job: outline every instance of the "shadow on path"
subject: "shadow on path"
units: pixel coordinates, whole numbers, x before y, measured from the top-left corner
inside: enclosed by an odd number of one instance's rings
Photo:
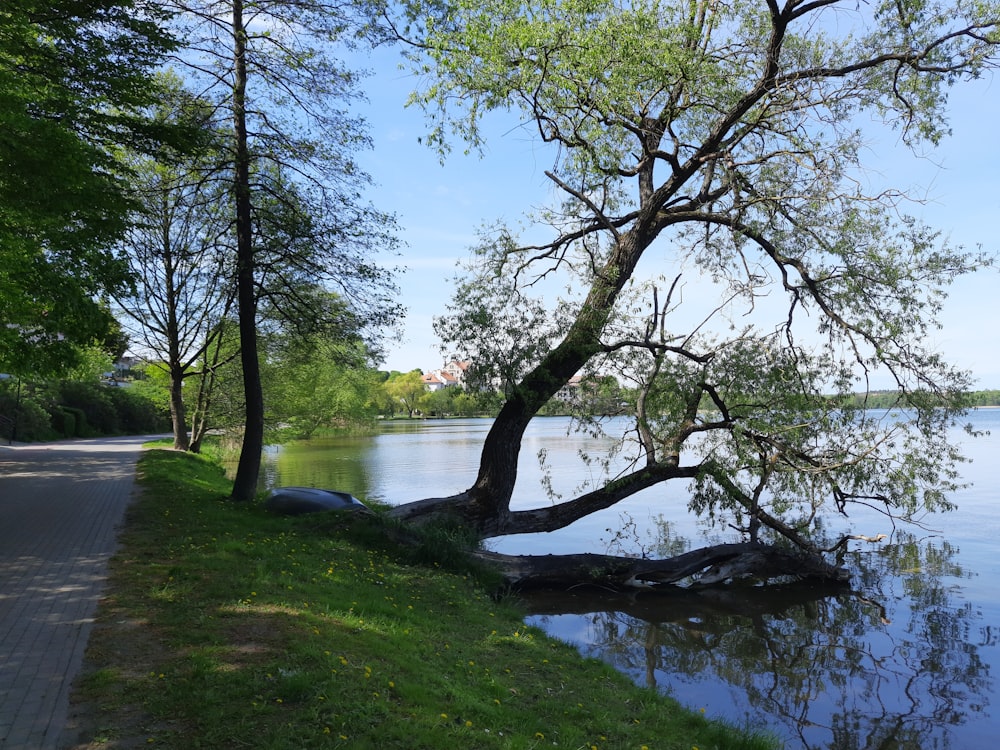
[[[136,462],[147,436],[139,436],[0,447],[0,749],[50,750],[69,744],[61,736],[67,725],[71,684],[80,668],[97,604],[103,590],[108,560],[115,550],[118,529],[133,494]]]

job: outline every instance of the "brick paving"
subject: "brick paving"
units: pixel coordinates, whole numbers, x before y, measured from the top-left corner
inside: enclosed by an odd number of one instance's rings
[[[118,529],[133,494],[136,462],[146,437],[128,437],[0,447],[0,750],[58,750],[71,744],[75,738],[68,736],[69,700],[72,683],[80,668],[97,605],[103,589],[108,559],[115,550]]]

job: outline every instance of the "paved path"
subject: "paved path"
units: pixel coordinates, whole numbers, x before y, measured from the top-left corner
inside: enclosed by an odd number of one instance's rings
[[[0,448],[0,750],[49,750],[63,747],[75,738],[60,738],[67,726],[71,685],[80,668],[96,607],[104,586],[107,562],[116,547],[117,530],[133,494],[135,467],[145,436],[71,441]]]

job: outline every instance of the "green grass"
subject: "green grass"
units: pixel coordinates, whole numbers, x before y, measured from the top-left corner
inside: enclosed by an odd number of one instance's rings
[[[257,506],[235,505],[226,499],[229,486],[217,465],[196,456],[153,449],[139,463],[143,495],[132,507],[89,649],[87,673],[76,691],[90,719],[86,747],[251,748],[605,748],[708,749],[774,747],[774,741],[708,721],[653,691],[638,687],[609,667],[525,625],[515,601],[491,599],[489,575],[462,570],[458,555],[448,554],[450,534],[439,531],[431,544],[400,548],[390,542],[392,527],[380,520],[331,514],[293,518],[273,517]]]

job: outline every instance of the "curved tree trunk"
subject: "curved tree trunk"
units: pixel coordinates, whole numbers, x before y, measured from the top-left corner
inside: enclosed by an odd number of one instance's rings
[[[614,590],[677,583],[688,578],[701,585],[721,583],[741,578],[767,580],[791,578],[846,582],[850,576],[845,569],[829,564],[818,556],[806,555],[767,545],[748,543],[733,543],[698,549],[667,559],[632,558],[593,554],[526,556],[507,555],[484,551],[475,553],[474,557],[501,571],[506,585],[512,589],[554,588],[590,584]]]
[[[614,304],[644,250],[653,239],[639,228],[620,237],[602,273],[597,274],[579,314],[563,340],[546,355],[541,362],[518,383],[498,414],[484,442],[477,479],[469,490],[447,498],[432,498],[396,507],[392,513],[394,517],[410,521],[446,516],[455,518],[474,530],[483,538],[508,534],[560,528],[598,508],[582,513],[577,513],[586,503],[570,508],[564,513],[554,508],[549,515],[512,513],[509,507],[517,476],[517,469],[523,434],[530,421],[551,398],[601,350],[600,338]],[[618,501],[642,488],[637,486],[629,492],[622,493],[623,483],[616,492],[604,492],[601,499]]]
[[[389,514],[396,519],[417,523],[447,516],[474,530],[481,538],[556,530],[656,484],[675,478],[693,478],[706,469],[703,465],[681,466],[676,452],[657,462],[650,453],[649,464],[600,488],[569,501],[528,511],[511,511],[510,503],[517,475],[517,464],[525,428],[545,403],[601,349],[600,338],[614,302],[652,235],[637,229],[619,237],[615,251],[594,282],[583,308],[565,338],[519,383],[502,408],[484,442],[479,473],[473,486],[464,492],[446,498],[431,498],[395,507]],[[611,589],[670,584],[690,578],[706,585],[749,576],[761,580],[811,578],[837,582],[847,581],[847,571],[824,561],[818,553],[793,552],[752,542],[737,544],[725,544],[693,551],[667,560],[650,560],[589,554],[550,556],[515,556],[486,552],[475,553],[477,558],[500,570],[507,586],[515,589],[593,584]]]

